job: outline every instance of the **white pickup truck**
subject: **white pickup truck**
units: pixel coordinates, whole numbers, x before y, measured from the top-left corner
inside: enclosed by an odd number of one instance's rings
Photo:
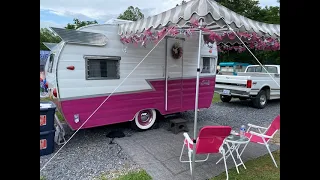
[[[267,101],[271,99],[280,99],[280,65],[264,65],[265,69],[258,65],[251,65],[246,68],[244,72],[240,72],[236,75],[216,75],[216,81],[215,92],[220,94],[220,98],[222,102],[229,102],[233,98],[238,98],[241,100],[245,100],[250,99],[253,103],[254,107],[261,109],[267,105]],[[269,73],[264,70],[266,69]]]

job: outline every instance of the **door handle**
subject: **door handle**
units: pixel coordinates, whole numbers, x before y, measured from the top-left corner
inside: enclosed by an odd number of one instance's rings
[[[166,67],[162,66],[163,72],[163,77],[165,77],[165,68]]]

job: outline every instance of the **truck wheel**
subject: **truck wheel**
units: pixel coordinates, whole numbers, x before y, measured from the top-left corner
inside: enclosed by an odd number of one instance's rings
[[[134,120],[132,122],[133,128],[137,130],[146,130],[152,127],[154,124],[156,120],[157,114],[155,110],[153,109],[145,109],[147,110],[142,110],[138,112],[135,116]]]
[[[259,108],[257,109],[262,109],[266,107],[267,103],[267,95],[265,90],[261,90],[255,98],[253,99],[252,100],[254,107]]]
[[[222,102],[231,102],[229,101],[233,98],[230,96],[220,95],[220,98]]]

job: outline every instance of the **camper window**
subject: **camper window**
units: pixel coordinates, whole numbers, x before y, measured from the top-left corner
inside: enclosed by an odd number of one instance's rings
[[[94,57],[86,58],[86,64],[87,68],[86,69],[87,75],[87,79],[91,80],[98,79],[118,79],[120,78],[119,67],[119,63],[120,57],[104,57],[98,56],[100,57]]]
[[[211,71],[210,72],[211,66],[211,61],[210,57],[203,57],[203,65],[201,73],[210,73]]]
[[[51,73],[52,73],[53,66],[54,62],[54,54],[50,54],[50,56],[48,66],[48,72]]]

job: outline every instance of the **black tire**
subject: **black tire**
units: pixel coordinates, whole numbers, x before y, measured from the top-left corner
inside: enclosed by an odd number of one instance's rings
[[[248,99],[249,98],[243,97],[239,97],[239,100],[244,101]]]
[[[220,95],[220,98],[222,102],[230,102],[232,98],[231,96]]]
[[[255,108],[262,109],[266,107],[268,99],[267,98],[267,94],[265,90],[261,90],[256,97],[252,99],[253,105]]]

